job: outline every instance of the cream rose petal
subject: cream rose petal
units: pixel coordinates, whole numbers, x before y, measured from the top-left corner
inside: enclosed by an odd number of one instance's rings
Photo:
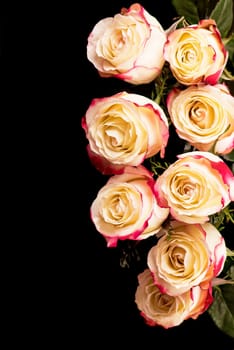
[[[226,244],[224,238],[221,234],[216,228],[215,226],[210,223],[206,223],[202,225],[205,234],[205,238],[208,248],[209,248],[210,256],[211,263],[214,264],[214,277],[218,276],[222,270],[227,256]]]

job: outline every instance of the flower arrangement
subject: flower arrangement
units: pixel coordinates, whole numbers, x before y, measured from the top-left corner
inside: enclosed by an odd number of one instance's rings
[[[108,248],[131,246],[120,263],[126,267],[143,243],[147,241],[147,252],[143,255],[144,269],[137,274],[137,286],[134,298],[139,313],[149,326],[160,326],[166,329],[177,326],[189,318],[196,319],[203,313],[207,311],[219,329],[234,339],[234,250],[226,244],[226,232],[233,230],[234,173],[234,99],[233,95],[234,65],[233,1],[221,0],[205,6],[203,1],[189,1],[171,0],[179,16],[166,31],[158,20],[139,3],[134,3],[128,8],[123,8],[116,15],[102,19],[93,28],[87,41],[87,58],[94,66],[101,78],[115,78],[135,87],[146,84],[151,87],[150,97],[131,91],[120,91],[112,95],[93,99],[82,119],[82,125],[87,141],[87,154],[95,168],[108,178],[105,185],[100,189],[90,207],[90,217],[98,233],[102,234]],[[178,147],[172,147],[179,142],[181,152],[177,153]],[[221,13],[228,19],[223,23]]]

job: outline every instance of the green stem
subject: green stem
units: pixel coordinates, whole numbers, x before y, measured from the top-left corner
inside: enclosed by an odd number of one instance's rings
[[[163,96],[164,91],[166,84],[166,77],[163,81],[162,79],[162,83],[157,86],[159,87],[158,90],[156,86],[157,96],[155,102],[158,104],[160,104],[162,96]]]
[[[229,209],[229,207],[227,207],[223,209],[223,210],[225,214],[227,219],[225,220],[229,221],[230,220],[233,224],[234,222],[234,215],[232,215],[233,211],[234,211],[233,209]]]
[[[212,281],[212,287],[219,285],[228,284],[234,284],[234,281],[233,280],[229,280],[221,278],[214,278]]]
[[[226,248],[226,252],[227,256],[234,256],[234,251],[233,251],[227,247]]]

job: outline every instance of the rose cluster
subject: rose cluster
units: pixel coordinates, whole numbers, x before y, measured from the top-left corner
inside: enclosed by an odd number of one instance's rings
[[[167,30],[139,4],[134,4],[114,16],[99,21],[94,27],[88,38],[87,57],[97,70],[101,77],[113,77],[135,85],[150,83],[160,76],[166,63],[175,81],[174,87],[168,93],[166,101],[167,113],[156,100],[134,93],[123,91],[111,96],[93,99],[82,119],[82,127],[88,140],[87,153],[92,163],[101,173],[109,176],[107,183],[101,188],[91,206],[91,218],[98,232],[105,238],[108,247],[116,247],[119,240],[142,240],[152,236],[157,237],[157,242],[149,251],[147,257],[147,268],[138,275],[138,284],[134,301],[148,325],[159,325],[165,328],[177,326],[190,317],[195,319],[209,307],[213,301],[212,290],[212,282],[222,271],[226,257],[226,247],[224,238],[218,230],[210,221],[210,216],[220,212],[234,200],[234,175],[222,157],[234,150],[234,98],[225,84],[219,81],[228,59],[228,55],[215,21],[211,19],[201,20],[198,24],[179,27],[175,24]],[[163,160],[170,135],[170,122],[180,138],[194,149],[177,155],[177,159],[156,177],[153,171],[147,169],[144,161],[158,154]]]

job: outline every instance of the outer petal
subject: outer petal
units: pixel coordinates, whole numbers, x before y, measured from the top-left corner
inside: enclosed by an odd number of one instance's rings
[[[191,290],[191,299],[193,300],[193,304],[191,308],[190,312],[187,318],[197,319],[201,314],[205,312],[212,303],[213,302],[212,289],[211,283],[207,284],[202,284],[198,286],[193,287]]]
[[[215,152],[215,153],[223,155],[228,154],[234,149],[234,130],[230,135],[225,137],[226,138],[222,138],[216,142],[214,150]]]
[[[206,242],[208,246],[210,252],[210,256],[211,262],[213,266],[213,277],[217,277],[222,270],[226,259],[227,254],[226,253],[226,246],[224,238],[216,228],[216,227],[209,223],[205,223],[202,227],[203,227],[205,235]]]

